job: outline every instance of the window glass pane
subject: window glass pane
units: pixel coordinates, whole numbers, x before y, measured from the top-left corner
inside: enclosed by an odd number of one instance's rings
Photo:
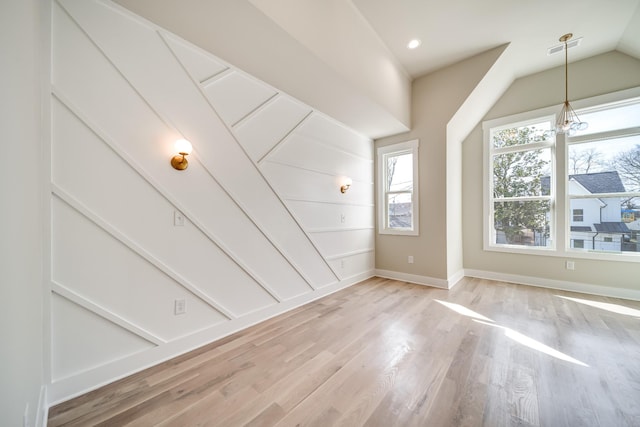
[[[640,102],[631,104],[605,110],[588,113],[578,113],[580,120],[588,123],[588,128],[582,131],[577,131],[575,135],[584,135],[601,132],[640,126]]]
[[[413,168],[412,153],[406,153],[401,155],[389,156],[387,158],[387,187],[388,191],[411,191],[413,187]]]
[[[500,148],[520,145],[524,145],[530,143],[544,141],[551,130],[551,123],[548,121],[544,121],[536,124],[493,131],[492,134],[492,143],[494,148]]]
[[[411,229],[412,227],[412,206],[411,193],[396,193],[387,195],[387,206],[388,228],[402,229],[404,228]]]
[[[508,244],[532,246],[550,246],[551,244],[549,237],[549,220],[551,216],[549,201],[510,201],[506,202],[494,202],[494,216],[495,244]]]
[[[583,249],[587,251],[622,252],[640,252],[639,240],[640,236],[640,197],[595,197],[591,198],[570,199],[571,209],[575,213],[578,206],[583,212],[583,219],[578,225],[574,214],[570,229],[570,247]],[[577,241],[583,241],[582,246],[576,245]]]
[[[569,180],[578,181],[585,189],[574,185],[569,188],[570,194],[585,194],[597,192],[602,193],[633,191],[640,191],[640,135],[636,136],[576,144],[570,144],[568,152],[568,164]]]
[[[549,195],[550,185],[551,149],[541,149],[539,150],[530,150],[519,152],[501,154],[493,156],[493,182],[494,198]]]

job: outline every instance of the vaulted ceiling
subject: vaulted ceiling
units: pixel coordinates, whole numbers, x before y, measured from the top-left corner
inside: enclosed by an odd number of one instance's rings
[[[445,1],[406,0],[116,0],[116,2],[268,83],[280,89],[372,138],[403,132],[410,128],[411,83],[413,79],[499,46],[506,46],[500,60],[501,74],[510,80],[564,64],[564,54],[548,55],[547,49],[559,44],[558,37],[569,32],[582,39],[579,46],[569,50],[569,61],[575,61],[617,49],[640,60],[640,0],[617,0],[613,2],[598,0],[539,0],[527,2],[510,0],[457,0]],[[413,50],[406,49],[407,44],[413,37],[422,40],[421,46]]]

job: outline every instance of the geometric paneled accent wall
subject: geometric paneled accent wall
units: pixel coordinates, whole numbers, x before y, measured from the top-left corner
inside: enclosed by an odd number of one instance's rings
[[[50,253],[51,262],[49,403],[56,403],[179,354],[374,275],[373,142],[257,79],[108,1],[62,0],[53,3],[52,42]],[[194,146],[187,171],[175,171],[169,164],[175,139],[188,138]],[[354,181],[349,192],[340,194],[340,182],[346,175]],[[186,314],[174,314],[175,300],[186,302]],[[176,216],[184,219],[183,225],[176,225]]]

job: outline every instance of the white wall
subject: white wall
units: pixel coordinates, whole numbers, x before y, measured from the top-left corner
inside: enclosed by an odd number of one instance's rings
[[[0,299],[3,305],[0,318],[0,425],[9,426],[34,425],[44,413],[37,413],[43,382],[43,328],[42,253],[43,228],[42,205],[42,164],[41,89],[42,73],[46,73],[45,47],[41,45],[48,30],[46,22],[47,8],[38,0],[26,0],[0,3],[0,67],[2,74],[0,81],[0,127],[3,137],[2,145],[5,156],[0,173],[0,195],[2,199],[0,253]]]
[[[298,101],[112,3],[63,0],[53,5],[52,134],[51,331],[52,347],[50,401],[54,403],[186,351],[373,275],[373,154],[371,141]],[[169,166],[174,141],[183,136],[194,145],[187,170],[179,172]],[[350,176],[355,184],[345,195],[339,192],[340,178]],[[185,299],[187,314],[174,315],[174,300]],[[184,226],[174,226],[175,211],[186,217]]]

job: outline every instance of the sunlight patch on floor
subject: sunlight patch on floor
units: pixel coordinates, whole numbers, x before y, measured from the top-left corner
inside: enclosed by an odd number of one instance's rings
[[[435,301],[456,312],[462,315],[476,319],[486,321],[492,322],[494,321],[482,315],[459,304],[452,303],[444,301],[438,300],[436,299]]]
[[[589,365],[563,353],[536,340],[509,328],[501,326],[496,324],[474,319],[476,322],[502,329],[505,331],[505,336],[517,342],[530,348],[544,353],[555,358],[573,363],[585,367],[589,367]]]
[[[604,310],[615,313],[635,317],[640,319],[640,310],[628,307],[622,305],[589,300],[570,297],[558,295],[554,295],[557,297],[572,301]]]
[[[433,300],[462,315],[472,318],[473,321],[486,325],[502,329],[507,337],[525,346],[558,359],[570,362],[585,367],[589,367],[589,365],[546,345],[512,329],[497,324],[492,320],[487,317],[459,304],[439,300],[435,299]],[[566,297],[569,299],[574,299]]]

